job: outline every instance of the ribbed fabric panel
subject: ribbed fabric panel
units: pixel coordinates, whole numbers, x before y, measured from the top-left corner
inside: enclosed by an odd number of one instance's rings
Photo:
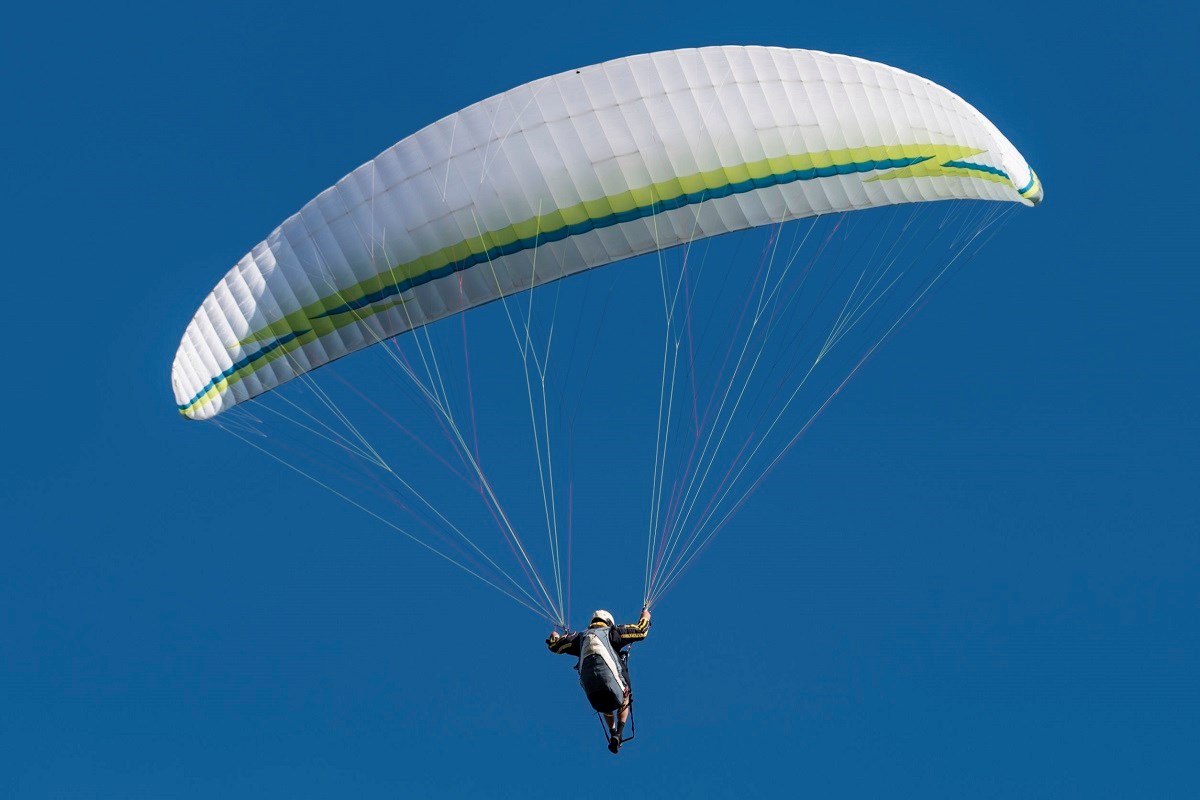
[[[816,52],[755,47],[714,47],[629,57],[545,78],[477,103],[406,138],[314,199],[231,269],[200,307],[183,336],[171,374],[175,397],[184,415],[201,420],[358,349],[463,310],[582,270],[703,237],[813,215],[891,204],[957,198],[1036,203],[1042,192],[1025,160],[995,127],[963,99],[925,79],[874,62]]]

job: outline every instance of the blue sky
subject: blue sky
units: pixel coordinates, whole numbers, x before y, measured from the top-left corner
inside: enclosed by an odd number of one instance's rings
[[[23,9],[4,26],[0,59],[10,121],[4,128],[9,299],[0,553],[0,792],[4,797],[540,796],[577,791],[589,768],[612,766],[566,661],[544,653],[545,623],[214,432],[183,422],[173,408],[167,374],[180,333],[199,300],[232,263],[311,196],[401,137],[476,100],[546,74],[633,53],[707,44],[771,44],[853,54],[898,66],[948,86],[985,112],[1027,156],[1047,186],[1044,206],[1021,212],[850,385],[738,518],[656,610],[655,632],[635,657],[640,736],[603,780],[640,796],[1195,796],[1200,725],[1200,526],[1195,229],[1195,14],[1139,6],[1084,11],[1032,3],[1001,6],[662,2],[649,9],[545,4],[409,7],[348,3],[255,10],[219,4]],[[575,564],[585,585],[638,583],[641,551]],[[636,590],[606,599],[583,593],[574,602],[636,616]]]

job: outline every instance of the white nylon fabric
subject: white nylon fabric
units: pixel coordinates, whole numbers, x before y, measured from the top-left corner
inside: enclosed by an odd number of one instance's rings
[[[544,78],[475,104],[399,142],[309,202],[236,264],[205,299],[184,333],[172,370],[172,386],[182,414],[203,420],[345,354],[471,307],[599,265],[708,236],[808,216],[889,204],[959,198],[1022,202],[1040,199],[1017,191],[1035,181],[1029,166],[1007,139],[969,103],[927,80],[875,62],[812,51],[732,46],[672,51],[629,57]],[[653,186],[656,199],[679,179],[720,170],[737,178],[744,165],[790,156],[888,146],[921,157],[924,145],[969,148],[972,173],[884,179],[893,166],[797,180],[718,196],[723,189],[668,210],[621,218],[623,193]],[[455,269],[337,314],[305,317],[297,313],[318,303],[332,309],[388,284],[396,266],[434,257],[439,251],[588,202],[599,200],[609,213],[588,212],[593,228]]]
[[[619,687],[623,692],[628,689],[623,677],[622,672],[617,663],[611,644],[607,642],[607,632],[586,631],[583,635],[584,642],[581,649],[580,662],[591,655],[598,655],[605,663],[615,678]]]

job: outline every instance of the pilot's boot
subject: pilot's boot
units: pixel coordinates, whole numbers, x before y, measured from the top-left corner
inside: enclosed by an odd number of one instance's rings
[[[622,740],[622,736],[624,724],[623,722],[617,721],[610,737],[609,746],[609,751],[615,754],[619,751]]]

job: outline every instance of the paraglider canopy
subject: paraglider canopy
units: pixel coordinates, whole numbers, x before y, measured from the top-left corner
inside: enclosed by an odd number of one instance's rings
[[[814,51],[728,46],[631,56],[534,81],[454,113],[396,144],[316,197],[238,262],[205,299],[185,331],[171,373],[179,413],[204,420],[346,354],[454,313],[599,265],[726,232],[820,214],[892,204],[960,198],[1038,203],[1043,193],[1037,177],[1011,143],[972,105],[930,81],[882,64]]]
[[[170,377],[178,410],[188,419],[209,420],[564,629],[569,616],[572,483],[555,480],[555,465],[570,464],[574,420],[546,390],[550,364],[570,370],[572,355],[551,357],[554,326],[586,317],[587,300],[568,299],[590,269],[618,287],[608,295],[629,343],[614,384],[621,407],[637,407],[636,389],[653,423],[639,430],[649,494],[643,603],[656,604],[864,362],[921,305],[940,276],[978,250],[1011,208],[1041,202],[1042,185],[1021,154],[978,110],[945,88],[891,66],[816,51],[727,46],[637,55],[546,77],[479,102],[408,136],[307,203],[239,261],[206,297],[184,332]],[[496,310],[488,344],[511,330],[519,359],[498,383],[519,388],[519,414],[495,415],[507,432],[529,423],[530,440],[492,449],[513,479],[506,497],[541,489],[532,527],[545,527],[544,551],[529,546],[503,502],[507,489],[488,474],[474,397],[480,370],[471,368],[466,325]],[[341,395],[319,384],[331,362],[360,350],[368,350],[418,392],[416,408],[386,408],[351,379]],[[730,255],[706,274],[703,265],[719,234],[765,239],[758,260]],[[461,330],[462,368],[447,370],[439,335]],[[534,297],[551,290],[549,334],[538,342]],[[340,404],[348,399],[385,422],[375,431]],[[917,211],[931,209],[930,234],[945,237],[936,247],[920,237]],[[297,444],[264,429],[278,419],[309,441]],[[635,386],[631,359],[648,353],[655,363]],[[422,411],[432,411],[436,425],[415,434],[406,427]],[[477,540],[481,531],[496,534],[508,551],[490,551]],[[663,316],[631,335],[661,298]],[[536,466],[521,471],[512,463],[522,449]],[[466,402],[458,402],[449,376],[462,378]],[[565,527],[567,570],[560,562]],[[704,254],[688,260],[697,241]]]

